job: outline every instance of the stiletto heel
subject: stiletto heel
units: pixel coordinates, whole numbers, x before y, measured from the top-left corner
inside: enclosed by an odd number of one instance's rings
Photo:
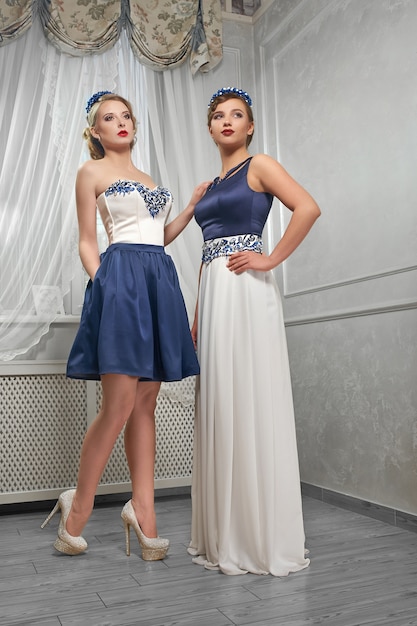
[[[43,523],[41,525],[42,530],[49,522],[58,510],[59,509],[59,505],[58,500],[51,512],[47,517]]]
[[[54,544],[55,549],[62,553],[70,555],[76,555],[84,552],[87,548],[87,543],[82,536],[73,536],[68,533],[66,529],[66,522],[71,509],[72,501],[76,490],[72,489],[61,493],[56,504],[41,526],[42,529],[47,525],[59,508],[61,513],[61,515],[58,530],[58,536]]]
[[[136,534],[142,550],[142,559],[147,561],[160,560],[166,556],[169,546],[169,540],[160,537],[154,538],[149,538],[145,536],[137,520],[131,500],[129,500],[124,506],[121,514],[124,524],[126,543],[126,555],[130,557],[130,526],[132,526]]]

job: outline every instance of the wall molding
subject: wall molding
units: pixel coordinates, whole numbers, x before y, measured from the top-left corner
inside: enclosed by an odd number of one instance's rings
[[[283,20],[277,25],[275,29],[272,29],[270,33],[265,37],[264,37],[260,46],[265,48],[273,39],[274,41],[278,35],[286,29],[289,23],[303,10],[305,5],[309,0],[302,0],[295,8],[291,10]]]
[[[232,0],[225,0],[225,7],[222,11],[222,18],[225,20],[254,24],[268,9],[270,7],[274,0],[261,0],[261,5],[253,15],[247,15],[233,12]]]
[[[286,262],[284,262],[283,281],[284,279],[284,298],[291,298],[343,287],[352,285],[368,281],[375,280],[397,275],[404,273],[417,271],[417,265],[408,266],[388,269],[383,271],[364,275],[320,285],[302,290],[290,291],[286,288],[289,281],[288,274],[288,269],[286,269]]]
[[[289,318],[285,320],[285,326],[289,327],[322,322],[326,322],[365,316],[371,316],[379,314],[390,313],[417,309],[417,299],[412,300],[406,300],[401,302],[386,304],[380,306],[360,307],[338,311]]]
[[[279,60],[282,55],[312,28],[314,27],[316,23],[320,23],[328,14],[337,11],[343,2],[347,0],[334,0],[331,2],[327,2],[321,9],[317,9],[317,5],[314,7],[318,12],[311,16],[311,18],[298,30],[294,36],[285,43],[274,56],[274,60]],[[265,37],[260,45],[267,47],[272,40],[276,43],[276,38],[287,29],[289,24],[300,14],[305,13],[306,9],[311,8],[312,4],[309,0],[302,0],[282,21],[277,28],[272,31]]]
[[[240,49],[236,47],[224,46],[223,47],[223,55],[228,54],[233,57],[234,57],[235,60],[240,61],[241,53]]]

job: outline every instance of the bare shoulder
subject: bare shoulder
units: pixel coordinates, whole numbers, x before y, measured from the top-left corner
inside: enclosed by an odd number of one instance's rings
[[[81,164],[78,170],[80,172],[85,172],[89,174],[90,174],[97,170],[100,166],[101,165],[100,160],[88,159],[90,160],[88,160]]]
[[[95,178],[99,175],[100,167],[97,161],[91,159],[84,162],[79,168],[77,174],[77,180],[82,180],[90,178]]]
[[[271,162],[276,163],[277,161],[267,154],[263,153],[258,153],[252,156],[252,164],[263,165],[261,164],[269,163]]]
[[[257,173],[267,170],[267,171],[271,170],[282,169],[282,167],[277,160],[266,154],[262,153],[258,153],[252,157],[251,166],[253,170]]]
[[[79,167],[77,174],[76,185],[77,189],[81,189],[85,192],[87,191],[96,193],[97,188],[100,186],[100,181],[103,175],[103,166],[100,161],[88,160]]]
[[[248,180],[249,184],[255,191],[268,192],[272,192],[272,181],[276,180],[281,174],[285,173],[285,171],[278,161],[268,155],[263,153],[253,155],[248,173]]]
[[[253,180],[257,186],[256,191],[261,191],[269,193],[278,198],[288,209],[293,210],[300,206],[309,207],[318,216],[320,211],[315,201],[310,195],[287,171],[277,160],[265,154],[258,154],[253,157],[251,167],[253,166]],[[252,187],[250,179],[248,171],[248,182]]]

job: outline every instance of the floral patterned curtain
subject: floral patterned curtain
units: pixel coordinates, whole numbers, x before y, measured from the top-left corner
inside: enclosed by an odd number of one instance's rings
[[[112,47],[118,38],[121,25],[122,5],[121,0],[40,0],[39,5],[40,16],[47,39],[62,51],[73,56],[80,56],[97,52],[102,52]]]
[[[221,0],[0,0],[0,46],[20,36],[31,26],[34,14],[38,13],[47,39],[63,52],[72,56],[80,56],[104,51],[112,47],[118,38],[122,29],[126,29],[133,52],[141,62],[157,70],[161,70],[182,64],[189,56],[192,73],[209,71],[219,63],[222,57]]]
[[[193,74],[199,69],[205,72],[213,68],[221,59],[222,54],[221,37],[221,19],[220,0],[130,0],[130,21],[131,43],[132,48],[137,57],[145,64],[157,69],[180,65],[190,53],[190,60]]]
[[[21,36],[32,24],[32,10],[33,0],[0,0],[0,45],[3,45]]]

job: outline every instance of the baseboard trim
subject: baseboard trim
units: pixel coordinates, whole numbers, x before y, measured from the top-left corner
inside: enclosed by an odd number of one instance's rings
[[[383,522],[411,532],[417,533],[417,516],[408,513],[343,494],[327,489],[306,483],[302,481],[301,486],[303,496],[311,497],[333,505]]]
[[[366,516],[411,532],[417,533],[417,516],[404,512],[330,490],[307,483],[301,482],[302,496],[310,497],[341,508]],[[46,500],[42,501],[6,504],[0,506],[0,516],[10,514],[48,510],[53,506],[56,500]],[[171,488],[155,489],[155,497],[156,501],[179,496],[190,498],[192,489],[188,486],[181,486]],[[96,496],[95,504],[99,506],[107,506],[117,503],[122,504],[131,497],[131,492],[106,494]]]
[[[52,499],[45,498],[40,500],[4,503],[0,503],[0,516],[43,511],[50,511],[57,501],[57,496]],[[111,506],[118,503],[121,506],[132,497],[131,491],[122,490],[118,492],[98,494],[95,497],[94,507],[102,507]],[[155,489],[155,501],[166,499],[181,497],[191,498],[191,486],[178,486],[176,487]]]

